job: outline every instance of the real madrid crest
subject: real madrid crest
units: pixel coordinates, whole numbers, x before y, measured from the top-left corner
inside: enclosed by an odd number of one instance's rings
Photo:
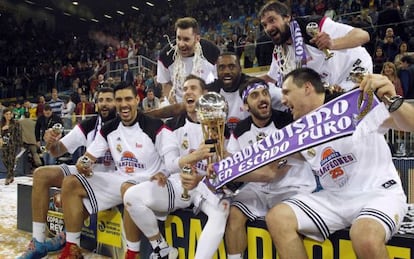
[[[189,145],[189,144],[187,139],[184,139],[181,146],[182,146],[182,149],[188,149]]]
[[[121,144],[117,144],[116,149],[120,154],[122,152],[122,148]]]
[[[259,141],[267,137],[267,134],[263,132],[259,132],[257,136],[256,137],[256,141]]]
[[[311,148],[307,150],[307,154],[312,157],[316,156],[316,152],[315,149]]]

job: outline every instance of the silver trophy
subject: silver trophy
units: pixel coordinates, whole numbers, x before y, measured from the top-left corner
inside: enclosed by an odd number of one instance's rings
[[[191,196],[189,194],[187,189],[183,188],[184,190],[182,194],[181,193],[181,198],[183,201],[187,201],[189,200]],[[188,174],[192,174],[192,170],[191,167],[187,166],[184,166],[182,169],[182,173]]]
[[[314,37],[320,32],[319,27],[319,25],[315,22],[309,22],[306,27],[306,31],[309,36]],[[333,57],[334,53],[333,53],[328,49],[323,49],[322,51],[324,52],[325,56],[325,60],[327,60]]]
[[[64,129],[63,125],[61,123],[57,123],[52,126],[52,128],[53,132],[58,135],[62,133]],[[41,145],[43,146],[40,146],[40,151],[43,153],[49,152],[48,151],[45,145]]]
[[[89,157],[85,156],[81,156],[80,158],[79,156],[78,163],[79,163],[81,168],[87,170],[91,168],[92,166],[92,162]],[[92,176],[93,174],[93,173],[91,170],[88,176]]]
[[[200,123],[202,127],[204,141],[207,143],[214,144],[214,151],[215,155],[209,158],[207,163],[217,162],[224,158],[225,152],[224,141],[224,137],[225,125],[228,112],[228,106],[227,102],[223,96],[217,93],[213,92],[209,92],[203,95],[197,100],[196,105],[197,118]]]
[[[351,81],[356,84],[360,84],[366,75],[368,75],[368,71],[366,68],[358,66],[355,66],[350,73],[349,78],[350,76]]]

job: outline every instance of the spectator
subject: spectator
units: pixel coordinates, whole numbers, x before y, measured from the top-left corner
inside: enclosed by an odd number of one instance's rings
[[[27,116],[23,114],[25,118],[35,119],[38,117],[36,116],[37,110],[37,105],[33,103],[32,103],[28,100],[24,100],[23,105],[24,113],[28,112],[29,114],[28,118]]]
[[[143,99],[142,103],[142,107],[144,111],[144,112],[153,110],[159,108],[160,102],[159,98],[154,95],[154,93],[153,89],[148,89],[147,94],[147,96]]]
[[[401,81],[402,86],[404,93],[404,95],[406,99],[414,99],[414,57],[408,55],[401,57],[401,65],[398,74]]]
[[[400,36],[403,35],[402,20],[401,14],[400,13],[393,5],[393,1],[389,0],[385,1],[385,9],[380,12],[379,12],[378,16],[377,25],[379,31],[379,35],[380,37],[384,37],[385,36],[386,28],[391,24],[395,25],[391,27],[395,30],[396,35]]]
[[[58,92],[57,88],[52,88],[51,95],[52,98],[51,99],[48,103],[52,110],[53,114],[59,116],[59,118],[62,114],[62,111],[64,106],[64,102],[58,96]]]
[[[393,84],[395,88],[396,93],[401,96],[404,96],[403,88],[402,88],[400,79],[399,79],[396,68],[395,64],[391,62],[385,62],[382,69],[381,74],[382,74],[388,77],[388,78]]]
[[[46,104],[45,99],[43,95],[41,95],[38,97],[38,101],[36,111],[36,118],[38,118],[43,115],[43,112],[45,104]]]
[[[382,67],[383,69],[383,65],[387,60],[387,59],[384,53],[382,48],[379,45],[376,49],[375,53],[373,57],[373,72],[378,74],[381,73]]]
[[[128,64],[124,64],[123,67],[123,72],[121,74],[121,82],[125,82],[128,85],[132,85],[132,84],[134,81],[134,77],[132,71],[129,70],[129,68]]]
[[[22,146],[21,128],[20,124],[13,119],[13,114],[10,109],[6,108],[3,112],[3,116],[1,121],[1,125],[0,145],[2,153],[2,161],[6,168],[7,172],[6,180],[5,181],[5,185],[8,185],[14,181],[14,171],[16,160],[16,156],[20,150]]]
[[[387,57],[387,61],[393,62],[395,58],[399,51],[398,50],[401,41],[399,37],[394,35],[393,29],[391,28],[387,28],[385,37],[384,38],[380,45],[382,48],[386,57]]]
[[[141,101],[142,100],[145,98],[145,87],[146,89],[144,82],[142,74],[139,73],[138,72],[134,81],[134,85],[136,89],[138,95]]]
[[[59,115],[53,114],[51,106],[48,104],[46,104],[43,111],[43,115],[42,115],[37,119],[35,127],[35,134],[37,145],[40,148],[45,146],[45,142],[43,138],[44,134],[47,129],[52,128],[55,124],[59,123],[63,125],[63,123]],[[56,159],[47,152],[43,152],[43,157],[44,165],[51,165],[56,164]]]
[[[13,112],[14,118],[15,120],[19,120],[23,115],[25,110],[23,106],[22,108],[21,102],[17,101],[14,108],[13,107]]]
[[[80,95],[80,99],[81,101],[76,105],[75,112],[75,113],[77,116],[78,121],[83,120],[85,119],[86,115],[94,114],[95,112],[95,108],[93,103],[88,101],[87,97],[85,93],[83,93]]]
[[[62,111],[62,115],[63,125],[65,129],[72,129],[72,116],[76,107],[76,105],[72,100],[71,96],[70,97],[69,95],[65,101],[65,105],[63,110]]]
[[[401,58],[406,55],[408,55],[408,46],[406,42],[401,42],[400,46],[399,47],[399,53],[395,56],[394,63],[396,65],[397,69],[399,69],[401,64]]]

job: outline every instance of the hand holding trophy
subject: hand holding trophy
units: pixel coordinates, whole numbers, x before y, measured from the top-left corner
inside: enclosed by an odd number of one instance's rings
[[[64,129],[63,125],[61,123],[57,123],[53,125],[51,129],[52,129],[54,135],[57,135],[55,136],[62,134]],[[48,150],[46,146],[47,145],[42,145],[41,147],[40,145],[40,150],[43,154],[44,153],[48,152]]]
[[[214,155],[208,159],[208,163],[218,162],[225,157],[224,136],[225,126],[228,110],[228,105],[224,97],[217,93],[213,92],[209,92],[199,98],[196,104],[196,108],[197,116],[198,120],[201,124],[203,135],[204,140],[206,144],[214,144],[214,148],[211,149],[211,152],[214,152]]]
[[[306,28],[306,32],[309,36],[314,37],[320,32],[319,27],[319,25],[315,22],[311,22],[307,24]],[[326,48],[322,50],[324,52],[325,56],[325,60],[327,60],[333,57],[334,53],[333,53],[328,49]]]
[[[358,119],[362,119],[370,109],[372,103],[374,92],[380,97],[387,107],[390,113],[395,111],[402,105],[404,101],[403,97],[395,93],[395,88],[392,84],[388,84],[378,78],[381,75],[370,75],[368,78],[367,75],[369,74],[367,69],[363,67],[355,67],[350,74],[350,78],[354,83],[358,84],[363,91],[358,100],[358,104],[360,108],[363,100],[367,100],[367,104],[365,109],[363,109],[359,115]],[[384,90],[388,88],[388,90]],[[381,90],[378,89],[381,88]]]

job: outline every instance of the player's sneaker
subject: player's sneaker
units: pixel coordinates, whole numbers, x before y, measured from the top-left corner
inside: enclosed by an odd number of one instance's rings
[[[126,254],[125,255],[125,259],[139,259],[140,257],[140,253],[135,251],[127,250]]]
[[[58,258],[61,259],[83,259],[83,255],[82,255],[80,247],[74,243],[66,242],[66,244],[63,250],[59,256]]]
[[[158,247],[157,246],[154,250],[154,252],[150,255],[150,259],[176,259],[178,256],[178,251],[176,248],[172,247],[168,247],[161,249]]]
[[[47,249],[45,243],[38,242],[34,237],[29,244],[29,245],[26,252],[22,255],[16,258],[21,259],[38,259],[47,256]]]
[[[48,252],[53,252],[60,251],[65,245],[66,241],[66,237],[65,232],[59,232],[55,237],[48,239],[45,240],[45,242],[46,248]]]

